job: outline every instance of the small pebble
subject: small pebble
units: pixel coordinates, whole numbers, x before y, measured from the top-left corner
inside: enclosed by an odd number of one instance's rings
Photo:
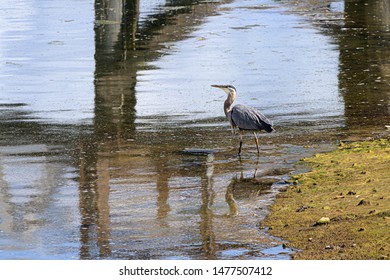
[[[328,217],[323,217],[319,219],[314,225],[315,226],[324,225],[330,223],[330,218]]]

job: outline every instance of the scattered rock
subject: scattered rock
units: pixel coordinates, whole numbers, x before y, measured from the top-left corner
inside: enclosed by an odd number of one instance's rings
[[[385,218],[390,217],[390,210],[388,211],[384,211],[377,214],[379,217],[384,217]]]
[[[313,225],[315,226],[324,225],[330,223],[330,218],[328,217],[322,217]]]
[[[364,206],[371,205],[370,201],[368,201],[363,199],[356,205],[359,206]]]
[[[304,205],[300,207],[295,211],[298,212],[302,212],[306,210],[306,209],[313,208],[310,206]]]
[[[346,194],[349,195],[356,195],[356,192],[352,191],[350,191]]]

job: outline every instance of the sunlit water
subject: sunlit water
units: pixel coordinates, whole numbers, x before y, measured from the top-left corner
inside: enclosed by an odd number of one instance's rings
[[[280,246],[283,241],[268,235],[261,222],[278,191],[283,189],[290,173],[300,170],[295,164],[301,157],[332,149],[341,140],[380,134],[384,124],[389,122],[389,39],[389,18],[378,8],[383,2],[361,9],[335,1],[330,6],[334,13],[345,11],[348,20],[333,22],[329,15],[317,25],[304,16],[279,3],[270,1],[199,1],[194,5],[162,1],[132,1],[126,4],[119,1],[25,1],[3,1],[0,5],[0,116],[1,120],[0,161],[0,259],[286,259],[294,250]],[[238,138],[232,134],[223,114],[224,93],[209,85],[233,83],[238,90],[237,102],[256,107],[274,121],[276,134],[261,134],[261,153],[258,158],[251,134],[244,138],[243,157],[237,158]],[[357,21],[362,13],[378,13],[384,20]]]

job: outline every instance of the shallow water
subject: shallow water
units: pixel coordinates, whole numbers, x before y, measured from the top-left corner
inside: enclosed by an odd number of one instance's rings
[[[155,1],[96,1],[67,2],[22,0],[17,3],[7,0],[0,3],[0,90],[0,252],[3,259],[287,259],[294,250],[280,246],[283,241],[268,235],[261,225],[269,206],[291,172],[298,172],[297,162],[301,157],[332,149],[338,141],[381,135],[385,124],[389,124],[389,50],[390,16],[381,7],[387,3],[381,0],[368,5],[334,1],[328,10],[313,14],[279,2],[267,1]],[[245,137],[242,158],[237,158],[238,138],[232,134],[223,114],[224,93],[209,86],[230,83],[238,89],[238,102],[254,106],[275,122],[276,134],[261,134],[261,153],[258,158],[251,134]]]

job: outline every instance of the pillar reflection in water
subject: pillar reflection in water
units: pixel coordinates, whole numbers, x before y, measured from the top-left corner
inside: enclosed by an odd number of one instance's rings
[[[195,178],[201,182],[200,190],[202,202],[199,210],[201,233],[206,255],[215,256],[211,209],[207,207],[213,203],[212,178],[206,174],[204,163],[189,170],[180,170],[180,163],[183,159],[175,153],[182,146],[189,143],[173,142],[170,134],[155,137],[153,133],[149,133],[136,130],[136,88],[138,72],[147,69],[147,62],[161,57],[161,49],[166,43],[183,39],[202,18],[213,12],[215,4],[198,4],[193,1],[165,1],[165,6],[151,14],[149,20],[140,21],[140,1],[95,0],[95,104],[92,136],[85,138],[80,146],[80,184],[81,240],[80,259],[113,257],[143,259],[163,253],[160,248],[176,247],[178,244],[164,242],[164,238],[171,239],[180,239],[181,231],[193,231],[186,226],[176,226],[178,217],[174,217],[175,226],[172,226],[172,216],[180,214],[181,209],[172,209],[173,205],[177,208],[181,201],[170,201],[172,179]],[[194,224],[187,219],[184,223]]]
[[[81,244],[80,255],[82,259],[88,258],[107,257],[111,255],[110,241],[111,236],[110,229],[109,183],[110,179],[110,157],[103,156],[122,144],[121,142],[132,138],[134,131],[135,108],[136,102],[134,90],[136,82],[136,64],[128,53],[134,49],[135,34],[137,30],[137,25],[139,1],[121,1],[95,0],[95,116],[92,136],[81,145],[80,166],[80,205],[82,220],[81,231]]]
[[[211,208],[213,204],[215,197],[215,193],[213,189],[213,178],[214,168],[213,164],[214,156],[213,154],[207,154],[206,173],[206,177],[202,178],[201,195],[202,202],[200,210],[200,233],[202,237],[203,251],[206,259],[214,259],[217,249],[216,240],[214,231],[213,226],[213,212]]]
[[[355,129],[364,128],[367,124],[371,127],[380,127],[387,123],[390,123],[390,99],[389,95],[390,89],[390,33],[389,29],[390,23],[390,5],[389,1],[383,0],[359,0],[357,1],[345,0],[345,24],[343,29],[339,36],[340,54],[340,64],[339,85],[345,101],[345,114],[348,127]]]

